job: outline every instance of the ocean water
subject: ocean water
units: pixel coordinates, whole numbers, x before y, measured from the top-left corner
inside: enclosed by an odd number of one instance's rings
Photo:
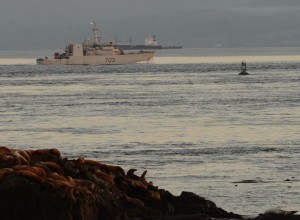
[[[146,179],[178,196],[183,191],[190,191],[213,201],[225,210],[247,215],[256,215],[270,208],[276,207],[300,211],[300,48],[239,48],[237,49],[191,49],[158,51],[156,57],[149,63],[114,66],[35,66],[35,58],[49,55],[47,51],[8,51],[0,52],[0,145],[18,149],[58,148],[65,157],[74,158],[81,156],[121,166],[126,170],[136,168],[138,174],[148,170]],[[247,60],[249,76],[238,76],[241,60]]]

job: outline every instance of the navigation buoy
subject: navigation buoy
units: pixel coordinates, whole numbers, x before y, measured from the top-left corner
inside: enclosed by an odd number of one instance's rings
[[[246,66],[246,62],[244,61],[243,61],[241,63],[241,73],[240,71],[239,75],[249,75],[249,73],[245,70],[247,70]]]

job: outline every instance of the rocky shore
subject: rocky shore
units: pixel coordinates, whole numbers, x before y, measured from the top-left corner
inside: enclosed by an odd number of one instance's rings
[[[58,149],[21,150],[11,149],[7,147],[0,147],[0,206],[1,220],[17,220],[21,219],[42,220],[115,220],[123,219],[134,220],[150,220],[159,219],[164,220],[195,219],[199,220],[218,219],[247,219],[239,214],[225,211],[213,202],[191,192],[182,192],[180,196],[175,196],[165,189],[160,188],[146,179],[146,170],[139,176],[135,174],[136,170],[132,169],[126,171],[121,167],[83,158],[73,159],[64,158]],[[295,213],[267,213],[254,218],[257,220],[300,219]]]

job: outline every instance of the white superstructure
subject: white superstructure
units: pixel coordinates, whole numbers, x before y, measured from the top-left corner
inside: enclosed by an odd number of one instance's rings
[[[145,39],[145,46],[160,46],[160,44],[157,40],[155,35],[148,34]]]
[[[68,44],[65,49],[64,53],[55,53],[53,57],[51,58],[46,57],[41,59],[37,59],[37,64],[48,65],[95,65],[128,64],[137,62],[148,61],[154,57],[155,51],[142,51],[134,53],[124,53],[122,49],[119,48],[111,42],[107,44],[101,44],[100,39],[98,28],[96,26],[95,22],[92,22],[93,42],[74,43]]]

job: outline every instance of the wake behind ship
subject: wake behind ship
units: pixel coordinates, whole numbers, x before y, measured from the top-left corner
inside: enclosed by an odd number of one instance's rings
[[[65,49],[64,53],[55,53],[53,57],[51,58],[46,57],[37,59],[37,64],[46,65],[102,65],[123,64],[127,64],[145,61],[147,62],[154,57],[155,51],[141,51],[133,53],[124,53],[122,49],[115,45],[111,42],[107,44],[100,44],[98,27],[97,29],[95,22],[92,23],[93,38],[93,42],[86,41],[82,43],[72,43],[67,45]]]

